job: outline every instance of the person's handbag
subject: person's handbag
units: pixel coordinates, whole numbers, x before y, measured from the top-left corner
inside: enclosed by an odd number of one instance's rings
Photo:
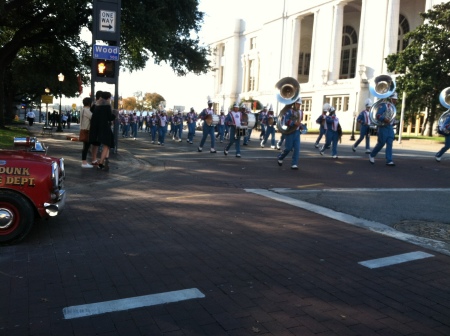
[[[81,142],[89,142],[89,130],[87,129],[80,129],[79,140]]]

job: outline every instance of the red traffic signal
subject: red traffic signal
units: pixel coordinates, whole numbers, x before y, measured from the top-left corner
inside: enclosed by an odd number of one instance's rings
[[[96,72],[98,77],[114,78],[115,76],[115,61],[109,60],[97,60]]]

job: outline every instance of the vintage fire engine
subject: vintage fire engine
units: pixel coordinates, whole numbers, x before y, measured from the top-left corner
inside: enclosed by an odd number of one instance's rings
[[[47,156],[45,147],[34,137],[14,138],[14,145],[21,148],[16,148],[12,150],[0,150],[0,245],[18,242],[26,236],[36,221],[42,218],[48,218],[58,215],[64,207],[66,195],[64,188],[65,171],[63,158],[55,158]]]

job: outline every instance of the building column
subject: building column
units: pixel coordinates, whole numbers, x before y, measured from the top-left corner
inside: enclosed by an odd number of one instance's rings
[[[255,59],[257,63],[256,64],[256,68],[255,85],[255,91],[259,91],[260,83],[259,84],[260,78],[260,67],[261,69],[260,63],[261,65],[260,57],[260,53],[258,52]]]
[[[334,81],[339,80],[339,73],[341,61],[342,39],[343,24],[344,14],[344,4],[339,3],[339,4],[334,5],[333,20],[333,32],[330,49],[331,50],[329,64],[329,80]]]
[[[292,43],[291,41],[292,49],[292,60],[291,77],[292,77],[298,80],[298,68],[299,60],[300,48],[301,28],[301,24],[302,18],[298,17],[292,21]]]
[[[244,54],[242,57],[242,72],[243,76],[242,83],[242,92],[247,92],[247,83],[248,69],[247,58]]]
[[[365,65],[364,51],[365,52],[366,52],[365,47],[365,29],[366,19],[367,3],[363,0],[361,9],[360,20],[359,29],[358,42],[357,63],[357,69],[358,69],[360,65]],[[368,53],[371,50],[367,50]]]
[[[389,55],[397,52],[398,32],[399,26],[400,4],[400,0],[388,0],[387,16],[388,15],[386,22],[386,36],[384,49],[384,53],[383,57],[384,59]],[[387,66],[385,62],[383,62],[382,67],[382,73],[387,73]]]
[[[318,45],[319,41],[317,41],[318,37],[317,36],[317,28],[319,17],[319,15],[320,9],[318,9],[314,12],[313,23],[312,41],[311,50],[310,72],[309,81],[313,80],[314,81],[316,80],[313,78],[321,78],[322,73],[322,69],[316,69],[316,64],[320,64],[316,60],[315,54],[318,49],[317,45]],[[314,73],[314,77],[312,77],[313,75]]]

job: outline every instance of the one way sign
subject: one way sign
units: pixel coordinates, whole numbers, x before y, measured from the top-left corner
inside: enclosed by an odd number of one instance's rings
[[[113,11],[100,10],[99,31],[115,33],[116,29],[116,13],[117,12]]]

